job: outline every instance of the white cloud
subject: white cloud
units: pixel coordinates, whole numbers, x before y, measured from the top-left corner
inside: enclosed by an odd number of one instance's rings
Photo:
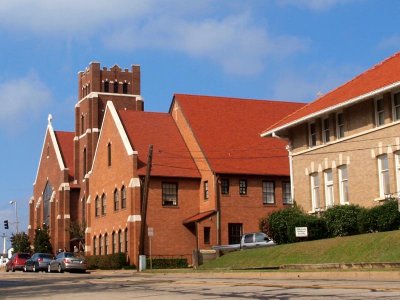
[[[275,99],[281,99],[285,100],[309,102],[314,100],[322,94],[325,94],[345,83],[362,71],[361,68],[352,66],[339,66],[332,63],[324,63],[323,67],[319,65],[313,65],[299,71],[287,71],[282,73],[277,79],[273,93]]]
[[[49,90],[39,79],[35,74],[29,74],[27,76],[12,80],[6,81],[0,84],[0,101],[1,105],[0,114],[0,128],[1,128],[13,131],[18,130],[27,125],[31,122],[43,108],[43,106],[50,104],[51,94]]]
[[[310,9],[316,11],[322,11],[327,10],[337,5],[341,4],[345,4],[355,0],[278,0],[278,4],[283,5],[293,5],[302,8]]]

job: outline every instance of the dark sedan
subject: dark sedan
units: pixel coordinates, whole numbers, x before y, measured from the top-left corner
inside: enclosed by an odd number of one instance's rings
[[[31,271],[35,272],[42,271],[46,271],[48,270],[48,266],[50,262],[53,258],[53,255],[48,253],[34,253],[30,259],[26,260],[24,268],[24,271]]]

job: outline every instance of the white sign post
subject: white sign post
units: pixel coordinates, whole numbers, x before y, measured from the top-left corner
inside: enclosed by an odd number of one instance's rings
[[[152,238],[154,235],[154,228],[152,227],[148,227],[149,246],[149,250],[150,266],[151,271],[152,269],[152,246],[151,242]]]
[[[308,228],[306,227],[295,227],[295,231],[296,237],[308,237]]]

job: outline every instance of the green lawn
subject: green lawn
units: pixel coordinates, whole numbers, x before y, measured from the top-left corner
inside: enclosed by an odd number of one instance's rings
[[[310,264],[333,263],[352,263],[385,262],[400,262],[400,230],[395,231],[366,234],[348,237],[341,237],[316,241],[304,242],[240,251],[233,252],[220,257],[201,266],[200,269],[215,269],[219,268],[226,269],[251,268],[274,267],[289,264]]]

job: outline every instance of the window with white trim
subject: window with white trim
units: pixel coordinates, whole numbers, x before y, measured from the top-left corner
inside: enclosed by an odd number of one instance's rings
[[[209,197],[209,190],[208,181],[204,181],[204,198],[206,201]]]
[[[338,113],[337,116],[337,138],[343,138],[345,134],[344,127],[344,117],[343,113]]]
[[[274,182],[272,181],[263,181],[262,184],[263,200],[263,204],[274,204],[275,202],[275,191]]]
[[[398,151],[394,153],[395,161],[395,165],[396,179],[397,187],[396,185],[397,191],[396,190],[397,196],[400,196],[400,151]]]
[[[162,204],[164,207],[167,206],[177,206],[178,204],[178,184],[176,183],[163,182],[162,185]]]
[[[393,97],[393,117],[394,121],[396,121],[400,120],[400,93],[395,93]]]
[[[380,198],[384,198],[386,194],[387,195],[390,194],[390,184],[389,169],[388,158],[387,154],[383,154],[377,157],[378,161],[378,167],[379,185],[380,195],[379,193]]]
[[[291,190],[291,186],[290,182],[283,182],[282,185],[283,200],[283,204],[292,204]]]
[[[309,146],[312,147],[316,146],[317,142],[317,138],[316,125],[315,123],[310,123],[309,126]]]
[[[332,169],[330,169],[324,171],[325,191],[325,207],[328,208],[333,206],[334,204],[334,191],[333,176]]]
[[[340,204],[348,204],[349,202],[348,183],[348,176],[347,165],[342,165],[338,167],[339,185],[339,190]]]
[[[383,99],[379,99],[375,101],[375,120],[376,126],[379,126],[384,125],[384,103]]]
[[[313,211],[317,210],[315,209],[320,209],[320,205],[319,188],[319,180],[318,173],[314,173],[310,175],[311,187],[312,208]]]
[[[328,143],[330,140],[330,123],[329,118],[324,118],[322,122],[322,133],[323,143]]]

